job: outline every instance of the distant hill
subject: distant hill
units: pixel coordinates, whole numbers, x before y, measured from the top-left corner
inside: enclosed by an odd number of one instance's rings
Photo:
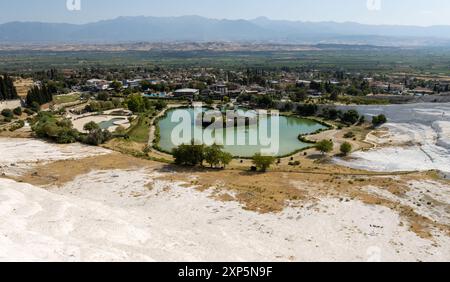
[[[428,27],[406,26],[368,25],[352,23],[319,22],[315,23],[309,22],[272,20],[263,17],[252,20],[224,20],[212,19],[196,16],[184,16],[180,17],[123,17],[81,25],[32,22],[12,22],[0,25],[0,42],[5,43],[104,43],[137,42],[204,42],[218,41],[311,44],[361,44],[391,46],[439,46],[450,45],[450,26],[436,26]]]

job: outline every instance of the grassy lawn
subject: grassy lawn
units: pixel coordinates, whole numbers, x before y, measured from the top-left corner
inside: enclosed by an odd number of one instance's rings
[[[54,101],[56,104],[60,104],[71,103],[75,102],[79,100],[81,96],[80,94],[74,94],[72,95],[64,95],[54,96]]]
[[[149,114],[141,114],[133,123],[131,127],[128,132],[131,141],[137,142],[140,143],[147,143],[149,138],[149,134],[151,125],[150,121]]]

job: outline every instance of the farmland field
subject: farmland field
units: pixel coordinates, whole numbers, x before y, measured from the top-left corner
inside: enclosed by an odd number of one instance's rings
[[[256,67],[271,69],[293,69],[314,68],[320,70],[342,70],[368,72],[433,74],[450,75],[450,49],[446,48],[412,49],[368,47],[364,48],[341,47],[337,48],[330,47],[317,50],[291,51],[158,51],[124,51],[116,52],[80,51],[0,51],[0,70],[9,72],[41,70],[51,68],[117,67],[131,68],[137,66],[152,68],[157,67],[174,68],[219,67],[225,69]]]

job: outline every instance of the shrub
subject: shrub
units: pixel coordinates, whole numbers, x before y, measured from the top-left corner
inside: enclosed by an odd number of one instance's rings
[[[350,124],[354,124],[359,121],[360,117],[359,113],[355,110],[350,110],[346,112],[342,115],[342,116],[341,120],[346,123]]]
[[[35,112],[30,109],[26,108],[25,107],[24,112],[29,116],[35,114]]]
[[[258,169],[263,172],[266,172],[270,167],[270,166],[274,164],[275,160],[275,158],[271,156],[263,156],[259,153],[258,153],[253,156],[253,163],[257,169]]]
[[[96,123],[92,121],[88,123],[87,123],[83,126],[83,130],[90,132],[96,130],[100,129],[100,126]]]
[[[14,122],[12,126],[8,129],[12,132],[13,132],[19,129],[24,127],[25,123],[23,120],[19,120],[19,121]]]
[[[345,142],[340,146],[340,150],[343,155],[346,156],[352,151],[352,145],[350,143],[346,142]]]
[[[313,116],[317,113],[318,109],[318,106],[314,104],[301,104],[297,106],[297,113],[301,116]]]
[[[125,134],[126,132],[125,126],[124,128],[122,125],[120,125],[115,129],[115,133],[118,134]]]
[[[5,117],[6,118],[13,118],[13,111],[9,109],[4,109],[1,111],[1,115]]]
[[[316,144],[316,150],[320,151],[323,154],[331,152],[333,150],[333,146],[334,146],[333,142],[329,140],[322,140]]]
[[[344,138],[348,139],[353,138],[355,137],[355,133],[350,131],[351,132],[346,132],[348,133],[344,134]]]
[[[98,146],[96,145],[102,144],[108,141],[112,138],[112,134],[107,130],[102,130],[99,128],[89,131],[89,133],[81,138],[81,142],[90,145]]]
[[[18,107],[14,109],[13,112],[15,115],[20,116],[22,115],[22,108],[20,107]]]
[[[30,106],[29,106],[31,110],[35,112],[39,112],[41,108],[40,104],[37,102],[32,102]]]
[[[223,146],[222,146],[214,144],[213,145],[205,148],[204,153],[205,160],[209,165],[210,163],[211,168],[218,166],[220,163],[220,157],[222,152]]]
[[[202,165],[204,160],[204,145],[196,145],[194,141],[192,141],[191,144],[185,144],[181,145],[173,150],[172,152],[175,159],[175,163],[179,165],[184,165],[191,166]]]
[[[372,123],[374,127],[380,126],[381,125],[387,122],[387,119],[385,115],[381,114],[377,116],[374,116],[372,119]]]

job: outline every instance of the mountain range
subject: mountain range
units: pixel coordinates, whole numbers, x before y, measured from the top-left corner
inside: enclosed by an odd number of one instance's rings
[[[233,42],[245,42],[303,44],[363,44],[385,46],[450,46],[450,26],[433,26],[427,27],[411,26],[369,25],[350,22],[343,23],[329,22],[312,22],[273,20],[263,17],[250,20],[241,20],[213,19],[196,16],[166,17],[145,17],[123,17],[84,24],[49,23],[35,22],[11,22],[0,25],[0,44],[27,43],[113,43],[136,42],[212,42],[216,41]]]

